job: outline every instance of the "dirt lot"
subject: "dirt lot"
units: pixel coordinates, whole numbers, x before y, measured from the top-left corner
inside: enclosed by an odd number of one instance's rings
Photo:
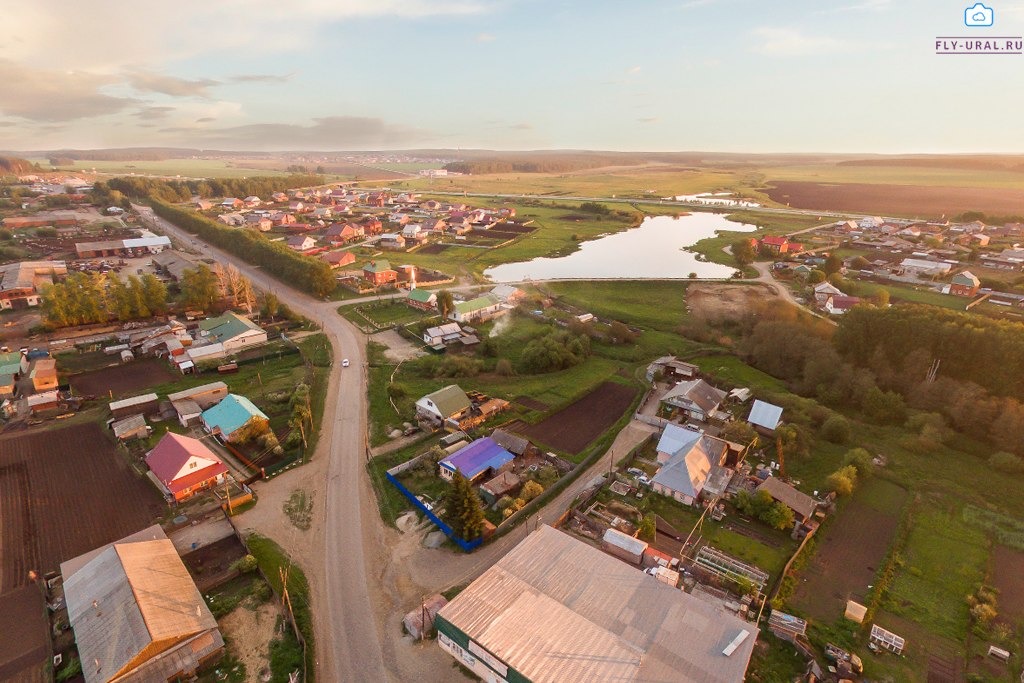
[[[687,288],[686,299],[690,314],[712,324],[736,320],[748,314],[758,305],[773,301],[779,298],[769,287],[760,284],[752,285],[739,285],[705,284],[692,284]]]
[[[937,217],[941,215],[953,215],[967,211],[978,210],[994,215],[1019,214],[1024,203],[1024,191],[1009,189],[930,186],[862,184],[856,183],[829,184],[795,181],[768,181],[774,188],[765,191],[772,200],[799,208],[818,210],[864,212],[917,217]]]
[[[533,425],[520,424],[512,429],[546,446],[576,455],[619,419],[629,407],[637,392],[634,387],[606,381],[589,394],[560,411]]]
[[[255,609],[245,605],[240,606],[221,619],[219,623],[225,638],[229,643],[229,649],[245,666],[248,681],[264,680],[259,676],[269,663],[269,644],[276,634],[276,624],[281,612],[274,601],[264,603]]]
[[[532,398],[524,396],[518,396],[513,399],[514,402],[532,410],[543,411],[548,410],[549,406],[544,403]]]
[[[173,372],[165,361],[157,359],[146,359],[71,376],[68,380],[76,393],[85,395],[108,396],[111,391],[115,397],[130,394],[180,377]]]
[[[1024,622],[1024,553],[1012,549],[1002,545],[994,545],[991,562],[991,576],[992,582],[999,592],[999,610],[1003,617],[1015,622]]]
[[[30,568],[44,573],[58,568],[61,562],[145,528],[166,509],[162,499],[150,483],[130,469],[122,456],[118,454],[96,424],[84,424],[57,430],[45,430],[0,437],[0,592],[23,584]]]
[[[429,244],[425,246],[418,250],[418,253],[423,254],[438,254],[444,251],[449,247],[445,244],[435,244]]]
[[[865,492],[867,487],[862,488],[854,499],[845,507],[820,540],[816,553],[800,577],[800,583],[792,601],[812,618],[827,624],[842,616],[846,601],[850,599],[864,603],[871,584],[887,553],[899,521],[898,513],[906,499],[906,492],[892,484],[874,479],[869,485],[881,491],[893,504],[886,506],[869,504]]]

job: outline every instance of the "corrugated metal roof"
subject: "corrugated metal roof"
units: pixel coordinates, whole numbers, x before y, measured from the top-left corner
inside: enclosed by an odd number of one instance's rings
[[[123,435],[132,433],[146,426],[145,417],[139,413],[113,423],[112,422],[111,428],[115,436],[119,438]]]
[[[154,393],[153,393],[127,398],[109,403],[109,410],[114,411],[134,406],[147,404],[158,400],[158,395]]]
[[[798,490],[792,486],[775,477],[769,477],[756,488],[758,492],[763,490],[769,493],[773,499],[783,503],[805,518],[809,518],[814,512],[817,506],[815,500],[810,496]]]
[[[503,448],[488,436],[477,440],[450,456],[446,457],[439,462],[441,466],[459,472],[466,478],[471,480],[487,470],[492,468],[496,469],[513,460],[515,456]]]
[[[110,680],[123,670],[146,650],[145,662],[183,639],[218,626],[170,541],[165,539],[115,544],[106,548],[73,573],[63,578],[70,623],[74,631],[87,683]]]
[[[228,394],[222,401],[202,413],[203,422],[212,430],[218,427],[224,436],[228,437],[255,417],[267,420],[267,416],[246,397],[234,394]]]
[[[648,543],[610,527],[604,532],[603,541],[608,544],[617,547],[637,556],[642,555],[644,551],[648,548]]]
[[[748,420],[752,424],[760,426],[770,430],[774,430],[780,422],[783,411],[782,407],[759,400],[754,401]]]
[[[546,526],[539,528],[441,610],[439,615],[533,683],[663,681],[688,681],[711,683],[742,681],[753,649],[757,628],[732,615],[658,581],[583,542]],[[730,657],[721,652],[742,630],[750,634]]]

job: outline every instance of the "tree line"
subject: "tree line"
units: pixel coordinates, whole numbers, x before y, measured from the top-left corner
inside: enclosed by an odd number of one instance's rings
[[[141,277],[129,276],[125,282],[115,274],[102,275],[97,273],[72,273],[62,281],[47,286],[41,291],[43,313],[48,324],[59,327],[107,322],[111,320],[126,321],[162,314],[167,311],[167,288],[153,274],[146,274]]]
[[[248,178],[222,178],[179,180],[168,181],[154,178],[132,177],[118,177],[96,183],[91,194],[96,204],[123,206],[124,197],[137,199],[145,197],[171,203],[188,201],[194,196],[205,198],[258,196],[266,201],[274,192],[283,192],[290,188],[320,185],[324,182],[323,176],[310,174],[294,174],[286,176],[260,176]],[[121,193],[114,196],[113,192]]]
[[[280,242],[273,242],[257,231],[228,228],[194,211],[173,206],[155,198],[152,202],[155,213],[212,244],[224,249],[269,272],[284,282],[291,283],[319,297],[325,296],[334,290],[336,284],[333,272],[326,262],[299,254]]]

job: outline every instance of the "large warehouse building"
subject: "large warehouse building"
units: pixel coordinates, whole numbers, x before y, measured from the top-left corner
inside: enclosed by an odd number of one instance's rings
[[[549,526],[542,526],[439,611],[435,621],[440,646],[486,682],[534,683],[664,681],[714,683],[738,683],[744,679],[756,638],[756,626],[667,584]]]

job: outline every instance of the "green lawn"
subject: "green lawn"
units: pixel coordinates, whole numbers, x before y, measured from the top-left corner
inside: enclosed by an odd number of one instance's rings
[[[758,170],[769,180],[804,181],[830,183],[862,183],[886,185],[908,185],[1024,189],[1024,179],[1019,172],[994,170],[933,168],[925,167],[881,165],[853,165],[826,163],[822,164],[766,167]]]
[[[988,553],[988,541],[983,532],[970,526],[964,522],[958,510],[929,506],[916,515],[904,553],[903,567],[893,584],[885,605],[888,610],[925,626],[931,631],[962,642],[969,628],[968,609],[965,598],[984,579]]]
[[[779,380],[742,362],[738,357],[730,355],[707,355],[692,358],[688,360],[699,367],[701,371],[725,382],[738,386],[775,392],[786,391],[784,384]]]
[[[339,307],[338,311],[344,317],[366,331],[371,332],[376,330],[419,321],[427,318],[428,314],[420,310],[413,308],[406,304],[403,298],[398,298],[369,303]],[[439,316],[434,316],[440,324]],[[372,324],[376,323],[376,329]]]
[[[690,250],[704,255],[708,261],[734,266],[735,262],[732,256],[724,251],[725,247],[742,238],[758,238],[771,235],[785,235],[827,222],[812,216],[767,214],[751,210],[733,212],[728,216],[729,220],[756,225],[759,229],[753,233],[743,233],[724,231],[715,236],[698,241]],[[797,237],[798,242],[802,239]]]
[[[136,174],[143,175],[180,176],[189,178],[204,177],[237,178],[260,176],[272,176],[287,175],[283,172],[264,168],[245,167],[243,159],[238,167],[232,162],[216,159],[197,159],[185,158],[181,159],[122,161],[104,160],[76,160],[72,166],[60,166],[60,170],[71,172],[86,172],[94,170],[101,173],[124,175]],[[42,160],[47,166],[49,161]]]
[[[873,297],[879,290],[887,290],[890,295],[890,302],[895,304],[902,302],[926,304],[956,310],[963,310],[970,299],[945,294],[931,289],[917,289],[910,286],[888,284],[851,280],[845,286],[849,294],[863,298]]]

